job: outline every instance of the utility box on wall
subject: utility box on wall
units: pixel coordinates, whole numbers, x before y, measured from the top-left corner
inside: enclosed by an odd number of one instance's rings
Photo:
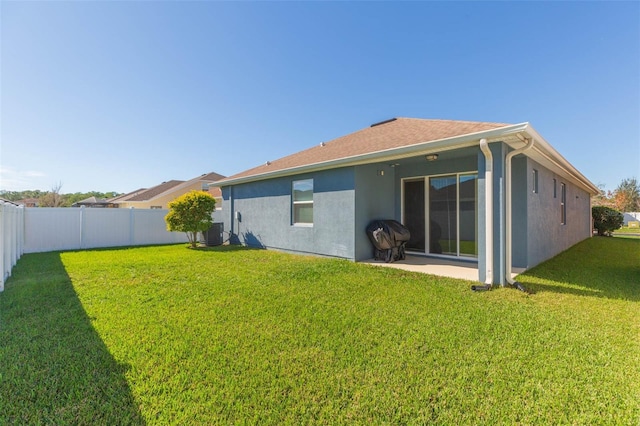
[[[205,245],[210,246],[215,246],[222,245],[223,241],[223,222],[214,222],[207,232],[203,232]]]

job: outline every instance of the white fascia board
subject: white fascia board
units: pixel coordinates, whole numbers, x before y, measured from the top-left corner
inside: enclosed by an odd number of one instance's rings
[[[532,150],[542,156],[546,161],[552,165],[551,170],[581,186],[588,192],[594,195],[599,193],[599,189],[567,160],[540,135],[529,123],[524,131],[528,137],[535,139],[535,143]],[[535,154],[526,153],[526,155],[534,158]]]
[[[483,138],[493,141],[501,140],[506,137],[522,132],[528,127],[528,122],[480,132],[477,132],[454,137],[431,141],[359,155],[284,169],[229,180],[214,182],[209,186],[221,187],[280,177],[325,170],[341,167],[353,166],[385,161],[393,161],[399,159],[479,145],[479,140]]]

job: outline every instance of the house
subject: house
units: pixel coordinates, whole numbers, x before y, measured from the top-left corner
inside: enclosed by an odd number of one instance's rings
[[[626,212],[624,213],[623,214],[623,225],[625,226],[634,227],[638,227],[638,222],[640,222],[640,212]]]
[[[214,182],[224,178],[225,177],[214,172],[202,175],[187,181],[175,180],[167,181],[148,189],[141,189],[110,199],[109,202],[117,204],[121,208],[138,208],[167,209],[169,202],[186,193],[193,190],[199,190],[208,191],[217,201],[217,206],[220,208],[222,201],[220,188],[210,188],[209,185]]]
[[[111,200],[103,198],[99,198],[92,196],[72,204],[72,207],[79,207],[102,208],[115,208],[119,206],[111,201]]]
[[[513,124],[404,118],[393,118],[280,159],[272,161],[213,183],[222,189],[224,225],[235,241],[247,245],[361,261],[372,257],[372,247],[365,230],[370,221],[377,219],[396,219],[409,228],[412,236],[406,247],[409,253],[477,263],[479,281],[489,284],[504,284],[511,281],[512,268],[528,269],[592,235],[590,197],[599,190],[539,135],[529,123]]]
[[[39,207],[40,202],[39,198],[26,198],[17,201],[14,203],[21,205],[25,207]]]

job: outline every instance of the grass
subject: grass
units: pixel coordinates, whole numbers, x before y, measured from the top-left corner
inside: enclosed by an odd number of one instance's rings
[[[639,424],[640,416],[640,241],[614,238],[592,238],[518,278],[537,293],[531,295],[508,289],[473,294],[469,282],[333,260],[230,247],[189,251],[184,245],[23,255],[0,298],[0,424],[580,424]]]
[[[625,226],[624,226],[619,229],[613,232],[613,236],[617,237],[630,238],[640,238],[640,228],[632,228]]]

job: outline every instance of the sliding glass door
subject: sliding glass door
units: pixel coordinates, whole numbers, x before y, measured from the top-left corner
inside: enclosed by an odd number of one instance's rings
[[[419,252],[452,256],[477,257],[477,173],[459,173],[454,174],[407,180],[403,181],[403,222],[409,229],[411,233],[411,239],[407,245],[407,249]],[[429,188],[424,188],[427,183]]]
[[[459,255],[477,257],[478,253],[477,248],[478,215],[477,208],[477,174],[459,175],[458,198],[459,236]]]
[[[457,197],[457,176],[449,176],[433,177],[429,179],[429,216],[430,222],[429,245],[429,252],[435,254],[440,254],[457,255],[458,244]]]
[[[404,197],[404,225],[410,230],[410,239],[406,245],[407,249],[421,252],[425,251],[425,183],[424,177],[416,180],[405,180],[403,191]]]

